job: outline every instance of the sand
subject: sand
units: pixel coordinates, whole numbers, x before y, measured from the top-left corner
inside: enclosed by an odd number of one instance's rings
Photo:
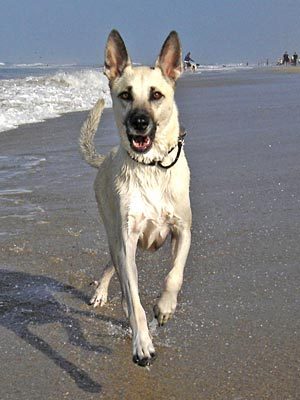
[[[274,72],[287,73],[291,74],[296,73],[300,73],[300,67],[299,65],[295,66],[293,65],[289,65],[291,66],[282,66],[272,67],[272,69]]]
[[[300,189],[299,182],[300,119],[298,95],[300,85],[295,75],[276,74],[261,70],[210,76],[187,74],[178,84],[177,98],[182,120],[188,131],[185,149],[192,173],[191,194],[193,213],[193,239],[176,316],[166,327],[154,329],[154,342],[159,356],[151,368],[141,368],[132,363],[128,326],[121,309],[119,284],[115,278],[109,291],[110,303],[103,308],[93,309],[87,305],[92,292],[91,281],[99,277],[101,268],[110,260],[103,225],[99,220],[92,187],[96,172],[81,160],[77,144],[79,129],[87,113],[73,113],[43,123],[24,126],[18,129],[0,134],[1,149],[0,226],[1,269],[0,276],[0,376],[1,400],[86,399],[235,400],[300,399],[299,294],[300,281],[299,260],[299,222]],[[169,246],[154,254],[138,254],[138,260],[141,297],[150,322],[154,302],[159,294],[161,283],[169,268]],[[97,142],[98,148],[105,153],[118,142],[111,110],[105,110]]]

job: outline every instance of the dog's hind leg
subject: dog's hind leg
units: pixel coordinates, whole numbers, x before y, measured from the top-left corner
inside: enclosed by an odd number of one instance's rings
[[[158,321],[159,325],[162,325],[170,319],[174,313],[177,305],[177,299],[178,293],[181,288],[183,279],[183,273],[191,242],[191,234],[189,228],[184,228],[176,232],[173,232],[172,237],[172,249],[173,267],[165,279],[163,291],[158,303],[154,307],[154,314]]]
[[[93,305],[93,307],[101,306],[105,305],[107,301],[108,291],[109,284],[111,279],[114,274],[115,270],[115,268],[112,262],[109,262],[104,269],[100,282],[95,282],[97,286],[97,287],[93,296],[90,301],[90,305]]]

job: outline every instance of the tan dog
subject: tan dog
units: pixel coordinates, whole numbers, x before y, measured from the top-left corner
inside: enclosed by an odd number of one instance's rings
[[[189,195],[189,170],[182,146],[177,108],[174,99],[175,82],[182,72],[182,63],[180,42],[176,32],[171,32],[164,44],[154,67],[133,67],[122,39],[118,32],[113,29],[108,38],[105,54],[105,73],[108,78],[113,102],[113,109],[120,137],[120,145],[106,156],[98,155],[94,147],[93,140],[105,102],[100,99],[82,127],[80,145],[85,160],[92,166],[99,169],[94,186],[100,214],[106,229],[112,263],[106,267],[91,302],[95,306],[106,304],[109,283],[115,269],[119,278],[123,295],[122,304],[131,326],[133,337],[133,361],[142,366],[149,365],[156,355],[148,329],[146,315],[139,298],[137,269],[135,259],[137,246],[150,250],[157,250],[171,234],[172,268],[165,280],[161,296],[154,308],[155,316],[161,326],[174,314],[177,303],[177,296],[183,282],[183,272],[190,246],[191,213]]]

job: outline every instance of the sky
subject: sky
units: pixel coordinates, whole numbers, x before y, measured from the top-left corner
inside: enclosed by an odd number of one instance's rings
[[[192,59],[201,64],[230,63],[244,62],[255,63],[267,60],[276,61],[286,50],[291,54],[296,51],[300,54],[300,0],[123,0],[0,0],[0,62],[27,62],[97,64],[103,64],[103,57],[106,40],[111,29],[117,29],[123,38],[133,62],[153,64],[158,55],[163,42],[171,30],[176,30],[179,34],[184,54],[191,50]]]

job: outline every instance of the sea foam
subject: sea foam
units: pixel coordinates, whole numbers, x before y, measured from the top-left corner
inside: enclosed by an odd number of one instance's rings
[[[99,69],[83,69],[81,70],[75,70],[56,72],[53,74],[36,76],[34,75],[19,79],[4,79],[0,80],[0,132],[16,128],[20,125],[29,123],[40,122],[50,118],[57,117],[65,113],[90,109],[100,97],[104,98],[107,107],[111,107],[111,99],[107,79]]]

